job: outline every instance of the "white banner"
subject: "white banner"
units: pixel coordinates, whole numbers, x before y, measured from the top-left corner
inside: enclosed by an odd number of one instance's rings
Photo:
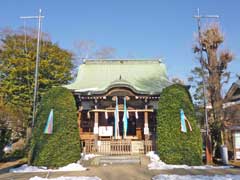
[[[113,136],[113,127],[111,126],[99,126],[99,136]]]
[[[95,134],[99,134],[98,127],[98,123],[95,123],[94,126],[94,131],[93,129],[94,133]]]
[[[149,128],[148,127],[144,127],[144,135],[149,135]]]

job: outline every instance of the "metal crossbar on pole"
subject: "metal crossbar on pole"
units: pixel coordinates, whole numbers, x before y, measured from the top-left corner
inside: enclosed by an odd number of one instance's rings
[[[36,59],[35,72],[34,85],[34,89],[33,106],[32,119],[32,123],[31,127],[33,128],[34,126],[36,114],[37,95],[38,87],[38,68],[40,59],[39,57],[40,47],[41,25],[41,20],[45,17],[40,14],[42,13],[41,9],[39,9],[39,13],[38,16],[21,16],[20,19],[38,19],[38,27],[37,42],[37,46]]]
[[[216,19],[220,17],[217,15],[200,15],[200,11],[198,7],[197,11],[197,15],[196,15],[193,17],[197,19],[198,32],[198,36],[200,49],[200,61],[202,74],[203,84],[203,92],[204,100],[203,98],[204,108],[205,119],[206,129],[206,159],[207,163],[211,163],[211,157],[209,157],[209,151],[211,147],[209,147],[209,133],[208,120],[207,103],[207,94],[206,89],[207,91],[206,85],[206,81],[204,71],[204,67],[202,62],[203,60],[203,49],[201,39],[201,19],[204,18],[214,18]]]

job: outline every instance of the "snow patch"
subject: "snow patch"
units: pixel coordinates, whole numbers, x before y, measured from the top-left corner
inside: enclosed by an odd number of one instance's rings
[[[86,176],[74,177],[75,176],[71,177],[66,177],[62,176],[57,178],[53,178],[47,179],[49,178],[43,178],[36,176],[29,179],[30,180],[101,180],[101,179],[95,176],[96,177],[84,177]]]
[[[98,156],[99,156],[101,155],[93,154],[83,154],[82,152],[81,156],[82,156],[81,160],[89,160]]]
[[[12,168],[8,171],[11,172],[15,173],[24,172],[42,172],[47,171],[47,168],[42,166],[40,167],[33,166],[29,166],[26,164],[23,165],[17,168]]]
[[[33,166],[29,166],[26,164],[23,165],[17,168],[13,168],[8,171],[11,172],[16,173],[33,172],[46,172],[51,171],[49,172],[64,171],[83,171],[87,169],[80,164],[75,163],[71,163],[71,164],[66,165],[68,166],[61,167],[57,169],[46,169],[48,168],[43,166],[39,167]]]
[[[167,164],[160,160],[159,156],[152,151],[151,151],[146,154],[146,157],[147,155],[150,159],[151,163],[149,164],[148,165],[149,170],[153,170],[156,169],[160,170],[169,169],[176,169],[180,168],[187,169],[227,169],[233,167],[231,166],[212,166],[208,165],[202,166],[195,166],[181,165],[177,165]]]
[[[182,175],[184,176],[180,175],[160,175],[153,177],[152,180],[238,180],[240,179],[240,175],[216,175],[212,176],[200,175]]]
[[[71,163],[71,164],[66,165],[68,166],[61,167],[56,171],[83,171],[87,169],[80,164],[75,163]]]

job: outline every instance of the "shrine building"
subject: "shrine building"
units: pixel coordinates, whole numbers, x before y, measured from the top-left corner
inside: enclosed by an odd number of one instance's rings
[[[156,118],[159,98],[161,97],[161,91],[166,87],[172,84],[168,79],[165,64],[160,60],[86,60],[80,66],[74,83],[64,86],[72,92],[75,98],[78,109],[78,120],[79,134],[83,149],[87,153],[94,153],[114,155],[146,153],[151,150],[155,150],[156,132]]]

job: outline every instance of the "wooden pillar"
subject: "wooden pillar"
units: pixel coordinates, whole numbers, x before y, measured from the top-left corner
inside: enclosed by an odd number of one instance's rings
[[[98,129],[99,117],[99,113],[98,115],[99,112],[94,112],[94,129],[95,141],[99,140],[98,139],[98,132],[99,134]],[[95,105],[94,108],[97,109],[97,99],[95,99],[94,102]]]
[[[82,110],[82,106],[80,106],[78,113],[78,126],[79,132],[79,136],[81,139],[81,134],[83,131],[82,127],[81,126],[81,122]]]
[[[232,142],[233,146],[234,157],[234,161],[238,160],[236,158],[236,150],[235,145],[236,147],[235,143],[236,145],[235,140],[235,131],[231,131],[233,143]]]
[[[148,119],[148,112],[146,111],[144,113],[144,130],[145,140],[148,140],[149,138],[149,134]],[[145,106],[145,110],[146,109],[148,108],[146,104]]]
[[[78,115],[77,121],[78,125],[79,134],[79,138],[81,145],[83,145],[81,141],[81,137],[83,133],[83,128],[81,126],[82,113],[83,107],[81,106],[79,106]],[[85,152],[85,147],[83,147],[83,152]]]
[[[97,150],[98,148],[98,132],[99,134],[98,129],[98,119],[99,117],[98,114],[99,116],[98,112],[94,112],[94,133],[93,131],[94,135],[94,141],[95,147],[94,148],[94,152],[95,152],[99,151]]]
[[[94,136],[95,134],[98,138],[98,126],[99,116],[98,112],[94,112]]]

